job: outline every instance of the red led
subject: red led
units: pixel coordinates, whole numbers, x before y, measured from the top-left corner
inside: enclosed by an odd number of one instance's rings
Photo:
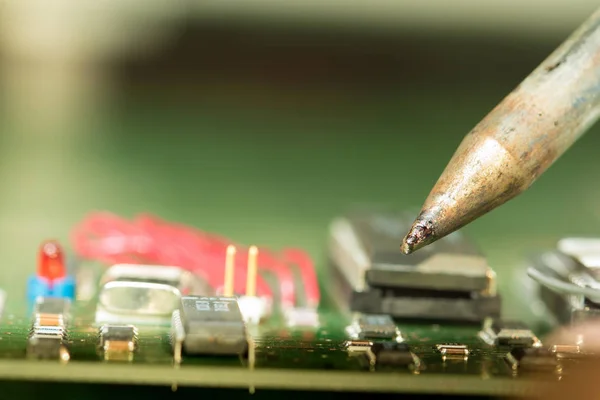
[[[66,273],[63,251],[59,243],[55,241],[47,241],[42,243],[39,253],[38,264],[38,276],[52,281],[56,279],[65,277]]]

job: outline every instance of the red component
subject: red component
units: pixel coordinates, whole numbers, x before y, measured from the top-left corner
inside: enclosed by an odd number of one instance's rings
[[[38,264],[38,276],[48,279],[51,282],[56,279],[65,277],[66,273],[63,250],[59,243],[55,241],[47,241],[42,243],[39,253]]]
[[[214,288],[220,287],[223,283],[226,248],[230,243],[237,246],[239,255],[236,259],[234,288],[236,293],[243,295],[246,283],[246,248],[233,243],[229,239],[205,232],[177,223],[170,223],[150,215],[140,215],[131,222],[106,212],[98,212],[91,214],[72,230],[72,241],[75,252],[84,259],[99,261],[106,264],[129,263],[140,263],[178,266],[191,271],[203,277]],[[320,292],[313,262],[308,254],[299,249],[284,249],[279,255],[261,246],[259,253],[258,269],[273,275],[278,283],[278,300],[282,307],[298,306],[296,292],[303,289],[304,293],[305,306],[316,307],[320,300]],[[273,290],[259,273],[257,277],[257,295],[273,299]],[[299,272],[301,280],[301,288],[296,287],[293,267]]]

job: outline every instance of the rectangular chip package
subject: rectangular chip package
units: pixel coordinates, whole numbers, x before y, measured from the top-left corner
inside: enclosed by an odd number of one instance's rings
[[[173,312],[172,339],[176,354],[178,345],[184,354],[195,355],[242,355],[247,351],[248,343],[245,324],[236,298],[226,297],[215,297],[185,296],[181,298],[179,309]]]
[[[329,249],[330,266],[334,299],[340,308],[350,311],[374,314],[387,314],[395,318],[434,319],[476,322],[488,317],[499,316],[501,303],[496,291],[495,273],[489,266],[485,257],[461,234],[456,232],[410,255],[401,254],[399,246],[412,221],[400,213],[361,212],[335,219],[330,226]]]

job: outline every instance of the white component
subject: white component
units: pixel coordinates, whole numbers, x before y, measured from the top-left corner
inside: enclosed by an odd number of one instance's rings
[[[287,327],[310,327],[315,328],[320,325],[319,316],[317,310],[314,308],[291,308],[284,311]]]
[[[86,302],[92,300],[96,294],[98,277],[94,269],[88,266],[83,266],[78,268],[76,272],[76,297],[77,301],[82,301]]]
[[[242,296],[238,298],[238,304],[242,315],[246,323],[255,325],[260,323],[263,320],[271,315],[271,302],[267,299],[263,297],[247,296]]]
[[[113,281],[105,284],[101,289],[96,309],[95,322],[99,324],[129,324],[152,325],[167,325],[170,321],[172,312],[177,308],[181,294],[176,287],[164,284],[134,281]]]

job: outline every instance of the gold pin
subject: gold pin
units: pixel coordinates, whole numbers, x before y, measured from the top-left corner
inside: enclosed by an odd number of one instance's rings
[[[234,276],[235,262],[236,248],[232,245],[228,245],[226,252],[225,269],[224,284],[224,288],[223,295],[227,297],[232,297],[234,294]]]
[[[247,282],[246,289],[246,296],[253,297],[256,295],[257,264],[258,254],[258,249],[256,246],[252,246],[249,248],[248,255]]]

